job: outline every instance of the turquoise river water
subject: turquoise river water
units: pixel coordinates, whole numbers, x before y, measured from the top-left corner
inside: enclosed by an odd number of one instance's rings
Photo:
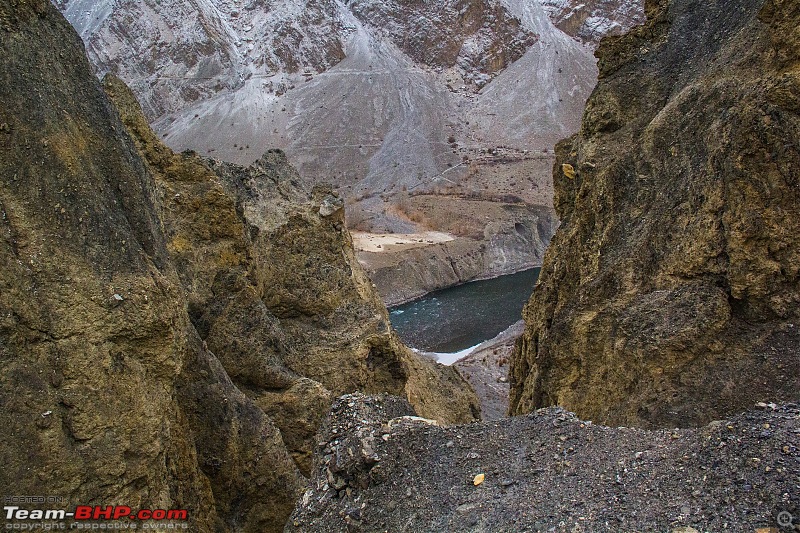
[[[430,293],[419,299],[389,309],[392,325],[406,344],[413,348],[423,351],[445,353],[458,352],[492,338],[519,320],[523,306],[530,297],[539,274],[540,268],[534,268],[522,272],[482,281],[476,281]]]

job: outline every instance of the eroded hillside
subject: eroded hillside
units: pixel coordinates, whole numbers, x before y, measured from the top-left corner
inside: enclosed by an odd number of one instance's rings
[[[97,73],[114,72],[132,88],[157,132],[170,147],[247,165],[268,149],[282,148],[307,184],[332,183],[348,203],[348,227],[377,234],[446,231],[440,221],[451,215],[451,205],[464,202],[456,211],[473,209],[467,201],[483,201],[482,209],[496,211],[499,205],[515,212],[495,225],[484,223],[468,236],[456,235],[457,250],[433,246],[429,262],[400,252],[389,257],[362,255],[363,265],[390,301],[397,290],[382,284],[385,263],[414,264],[414,270],[435,270],[444,285],[422,282],[412,271],[406,280],[414,294],[472,279],[510,273],[539,264],[557,221],[552,208],[552,148],[556,141],[577,131],[582,110],[598,73],[589,48],[554,25],[553,21],[602,18],[602,24],[592,26],[594,38],[623,30],[640,21],[641,1],[607,2],[589,9],[568,1],[555,10],[536,1],[463,0],[427,2],[329,2],[215,0],[196,2],[181,0],[130,2],[59,0],[55,2],[82,35]],[[511,229],[516,223],[543,230],[522,242]],[[455,276],[445,272],[451,263],[457,265]]]

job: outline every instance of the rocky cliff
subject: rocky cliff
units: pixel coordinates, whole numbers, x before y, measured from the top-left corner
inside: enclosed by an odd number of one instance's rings
[[[471,420],[480,413],[474,396],[456,372],[418,358],[397,341],[380,300],[355,260],[351,240],[343,225],[342,203],[330,189],[303,190],[281,152],[271,152],[248,168],[202,159],[191,153],[175,154],[156,139],[127,87],[111,76],[104,84],[109,98],[93,76],[78,35],[48,1],[24,0],[0,3],[0,180],[0,317],[0,362],[3,471],[0,484],[22,494],[50,494],[63,497],[68,508],[84,503],[142,508],[188,508],[191,531],[280,531],[304,482],[302,471],[309,472],[312,437],[333,396],[357,389],[392,392],[407,397],[419,412],[448,423]]]
[[[726,416],[760,400],[796,399],[800,388],[800,292],[798,281],[800,215],[798,194],[800,119],[800,5],[782,0],[737,0],[723,5],[683,0],[660,0],[647,2],[647,23],[626,35],[603,40],[598,50],[600,82],[588,102],[580,133],[558,145],[555,172],[555,206],[562,223],[546,255],[538,286],[524,313],[527,326],[512,359],[510,413],[519,415],[547,405],[562,405],[596,422],[630,425],[687,426]]]
[[[377,252],[360,252],[358,257],[386,304],[390,306],[411,300],[432,291],[476,280],[514,273],[540,265],[551,235],[555,232],[557,221],[552,209],[534,206],[485,201],[468,201],[438,198],[420,197],[421,201],[415,202],[416,213],[436,213],[445,220],[437,225],[444,231],[458,232],[458,236],[449,241],[396,250],[388,249]]]

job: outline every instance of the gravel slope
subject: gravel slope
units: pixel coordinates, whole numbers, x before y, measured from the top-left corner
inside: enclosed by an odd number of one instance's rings
[[[576,532],[691,531],[716,531],[751,532],[760,527],[777,527],[777,515],[784,511],[800,517],[800,405],[766,406],[698,429],[656,430],[605,427],[586,422],[559,408],[544,409],[530,415],[484,423],[444,428],[406,419],[386,423],[387,419],[411,412],[397,398],[348,395],[337,400],[319,438],[314,480],[289,521],[286,531],[340,532],[345,531],[465,531],[478,532],[563,531]],[[482,473],[485,481],[476,486],[473,480]]]

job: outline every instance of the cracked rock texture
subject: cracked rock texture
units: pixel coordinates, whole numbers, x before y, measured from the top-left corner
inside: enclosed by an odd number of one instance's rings
[[[738,0],[721,5],[685,0],[647,2],[647,23],[624,36],[606,38],[597,50],[601,78],[587,105],[580,133],[558,145],[555,169],[555,205],[561,224],[546,254],[538,286],[524,312],[526,329],[512,356],[510,413],[523,414],[548,405],[561,405],[595,422],[644,426],[690,426],[727,416],[759,401],[796,400],[800,389],[800,246],[797,237],[800,227],[800,146],[800,4],[781,0]]]
[[[419,359],[396,339],[380,300],[355,260],[340,201],[329,188],[319,187],[309,193],[297,185],[297,175],[279,151],[269,152],[248,168],[202,159],[191,153],[175,154],[155,138],[130,90],[112,76],[101,87],[91,72],[79,37],[48,1],[17,0],[0,4],[0,183],[0,406],[2,472],[0,485],[24,494],[51,494],[65,497],[65,506],[83,502],[143,508],[188,508],[191,531],[280,531],[306,481],[314,433],[335,396],[358,389],[404,395],[419,412],[448,424],[479,417],[478,401],[455,370]]]

